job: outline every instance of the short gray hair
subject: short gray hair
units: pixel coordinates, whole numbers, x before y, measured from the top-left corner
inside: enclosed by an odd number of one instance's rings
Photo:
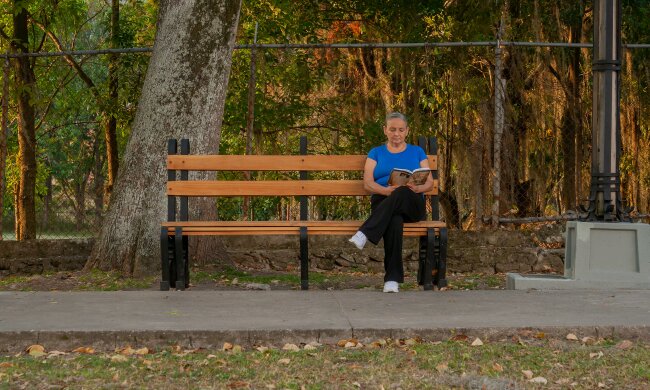
[[[386,115],[386,122],[391,119],[400,119],[404,121],[407,127],[408,127],[408,122],[406,117],[404,114],[394,111],[396,112],[392,112]]]

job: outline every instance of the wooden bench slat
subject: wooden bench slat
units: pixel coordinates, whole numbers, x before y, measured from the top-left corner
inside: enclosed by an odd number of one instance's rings
[[[163,222],[161,226],[172,227],[180,226],[185,227],[263,227],[267,226],[272,227],[298,227],[302,226],[313,227],[335,227],[339,226],[346,227],[359,227],[364,221],[356,220],[336,221],[328,220],[304,221],[292,220],[290,221],[187,221]],[[445,223],[440,221],[418,221],[420,222],[404,223],[405,228],[446,227]]]
[[[167,159],[167,169],[175,170],[222,171],[347,171],[356,171],[363,170],[367,155],[293,155],[289,156],[281,155],[170,155]],[[428,155],[430,168],[437,169],[437,155]]]
[[[249,230],[239,230],[237,231],[184,231],[182,235],[189,236],[234,236],[257,235],[294,235],[298,236],[300,234],[298,230],[292,231],[285,231],[281,232],[273,231],[266,231],[252,232]],[[344,231],[336,231],[321,230],[317,231],[310,231],[308,235],[348,235],[353,234],[356,230]],[[421,237],[427,234],[426,230],[420,231],[409,231],[405,230],[403,233],[404,236],[415,237]],[[173,236],[174,232],[169,232],[168,235]]]
[[[167,182],[167,195],[176,196],[270,196],[329,195],[354,196],[371,195],[364,189],[362,180],[307,180],[243,181],[171,181]],[[438,195],[438,181],[435,180],[434,189],[426,194],[431,195]]]

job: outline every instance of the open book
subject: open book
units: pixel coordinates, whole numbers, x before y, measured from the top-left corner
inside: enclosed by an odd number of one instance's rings
[[[388,182],[388,185],[395,186],[402,186],[411,183],[418,185],[424,184],[430,174],[431,170],[430,168],[419,168],[412,171],[408,170],[409,169],[394,168],[391,172]]]

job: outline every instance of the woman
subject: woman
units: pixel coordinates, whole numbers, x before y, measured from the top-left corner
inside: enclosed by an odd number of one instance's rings
[[[358,249],[363,249],[367,241],[377,244],[383,237],[385,254],[384,265],[385,269],[384,292],[399,292],[399,286],[404,280],[402,257],[403,222],[416,222],[425,218],[425,202],[422,194],[433,189],[434,182],[430,173],[425,184],[419,185],[393,186],[387,184],[392,168],[400,168],[412,170],[422,167],[429,168],[427,157],[423,149],[405,142],[409,130],[406,117],[397,111],[387,115],[383,131],[388,140],[385,144],[374,148],[369,152],[364,169],[364,188],[372,193],[371,200],[371,215],[362,225],[357,232],[349,241],[355,244]]]

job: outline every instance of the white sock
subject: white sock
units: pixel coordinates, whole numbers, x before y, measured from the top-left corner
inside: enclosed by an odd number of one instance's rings
[[[360,231],[357,231],[353,237],[349,239],[349,242],[352,242],[359,250],[363,249],[367,241],[367,236],[366,238],[365,234]]]

